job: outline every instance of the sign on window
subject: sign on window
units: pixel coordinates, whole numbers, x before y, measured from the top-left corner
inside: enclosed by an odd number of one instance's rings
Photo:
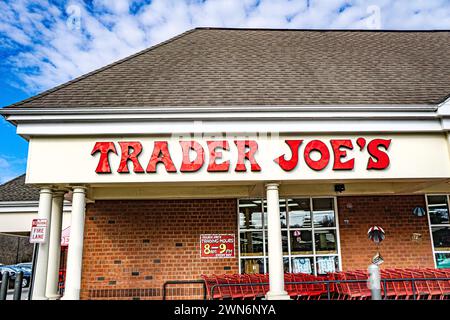
[[[296,258],[294,259],[293,260],[293,266],[292,268],[294,273],[299,273],[312,274],[311,261],[309,258]]]
[[[335,258],[333,257],[323,257],[321,258],[317,258],[318,271],[318,275],[319,274],[331,273],[336,272]]]

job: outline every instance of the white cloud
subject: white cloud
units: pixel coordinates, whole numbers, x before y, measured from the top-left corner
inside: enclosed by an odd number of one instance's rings
[[[71,0],[62,5],[56,5],[46,0],[9,0],[0,2],[0,39],[5,45],[4,50],[17,50],[18,53],[8,59],[11,67],[30,93],[44,90],[100,67],[197,26],[283,28],[374,28],[395,29],[450,29],[450,6],[446,0],[402,0],[398,1],[380,0],[369,1],[359,0],[219,0],[196,1],[192,0],[155,0],[145,3],[141,0],[96,0],[88,3],[81,0]],[[371,5],[379,9],[379,17],[373,14],[373,10],[367,10]]]
[[[4,155],[0,155],[0,184],[1,184],[10,180],[24,173],[26,164],[26,159],[19,159],[17,158]]]
[[[0,168],[1,170],[8,169],[10,166],[7,160],[0,157]]]

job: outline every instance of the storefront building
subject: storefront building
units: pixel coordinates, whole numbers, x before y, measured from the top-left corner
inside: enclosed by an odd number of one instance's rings
[[[25,183],[25,173],[0,185],[0,265],[13,265],[17,263],[23,263],[32,261],[33,251],[33,244],[29,242],[30,230],[33,219],[37,218],[38,214],[39,196],[39,189]],[[71,209],[70,202],[66,200],[63,207],[63,214],[61,224],[63,230],[70,231],[70,215]],[[62,235],[62,245],[68,245],[64,241],[64,235]],[[66,198],[70,198],[69,193]]]
[[[72,195],[71,228],[64,299],[161,299],[163,283],[170,280],[199,279],[201,274],[246,273],[270,273],[269,299],[285,299],[283,272],[321,274],[338,270],[365,269],[378,249],[384,258],[383,267],[448,267],[450,256],[448,195],[450,191],[450,106],[447,100],[450,90],[449,32],[296,31],[199,28],[29,99],[1,110],[6,119],[17,126],[17,133],[30,141],[26,182],[40,188],[39,216],[49,219],[63,209],[52,200],[58,194],[71,191]],[[49,256],[47,244],[42,244],[38,256],[33,299],[44,299]],[[374,225],[383,226],[387,237],[379,249],[367,239],[367,230]],[[201,286],[181,287],[171,293],[173,298],[196,298],[201,294]]]

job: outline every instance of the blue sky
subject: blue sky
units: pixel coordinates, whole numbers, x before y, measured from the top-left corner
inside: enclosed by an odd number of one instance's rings
[[[1,0],[0,5],[0,107],[19,101],[150,46],[197,26],[228,27],[348,29],[450,29],[450,0],[374,0],[370,1],[358,0],[178,0],[77,0],[61,1],[35,0]],[[24,172],[26,168],[27,142],[15,134],[15,128],[0,118],[0,184]]]

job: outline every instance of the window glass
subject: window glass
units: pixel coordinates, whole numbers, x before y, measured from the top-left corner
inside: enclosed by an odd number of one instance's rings
[[[239,200],[239,221],[240,229],[258,229],[262,228],[262,213],[261,200]]]
[[[435,250],[438,251],[450,251],[450,227],[438,227],[434,226],[430,229],[432,229],[433,242]]]
[[[261,231],[256,231],[252,232],[241,232],[240,235],[240,249],[241,255],[246,256],[250,256],[255,255],[262,256],[263,254],[263,232]]]
[[[289,257],[283,257],[283,263],[284,271],[285,273],[289,273],[290,272],[289,261]]]
[[[251,274],[260,273],[264,273],[264,259],[262,258],[256,258],[254,259],[241,259],[241,267],[242,273]]]
[[[315,228],[328,227],[334,227],[335,225],[334,206],[334,202],[332,198],[317,198],[313,200],[313,219]]]
[[[450,253],[436,253],[436,258],[437,268],[450,268]]]
[[[280,199],[279,204],[280,220],[281,228],[283,228],[283,229],[287,227],[286,212],[286,202],[284,199]],[[265,212],[264,217],[264,228],[267,228],[267,216],[268,218],[267,209],[267,201],[265,200],[263,200],[264,212]]]
[[[292,230],[291,229],[290,234],[291,254],[293,255],[308,254],[312,254],[313,252],[312,239],[312,231],[310,230]]]
[[[303,198],[301,199],[288,199],[289,223],[290,228],[311,228],[311,217],[310,198]]]
[[[339,270],[338,247],[338,230],[336,224],[335,202],[333,198],[280,198],[279,205],[283,262],[284,271],[287,272],[315,274]],[[267,207],[267,199],[239,200],[240,267],[242,273],[268,272],[268,264],[267,260],[268,252]],[[440,228],[446,225],[439,225]]]
[[[447,200],[447,196],[429,196],[427,197],[429,216],[430,214],[430,224],[449,224],[449,213]]]
[[[299,273],[314,274],[314,265],[313,258],[311,257],[294,257],[291,262],[292,264],[292,272],[295,273]]]
[[[281,232],[282,240],[282,246],[283,254],[287,255],[289,254],[288,239],[287,231],[283,231]],[[265,249],[267,253],[268,251],[268,234],[266,231],[265,236]]]
[[[337,256],[327,256],[321,257],[319,256],[315,259],[317,259],[316,266],[317,264],[317,274],[323,274],[335,272],[339,270],[339,260]]]
[[[336,235],[336,231],[334,230],[316,230],[315,233],[315,249],[317,253],[337,253]]]
[[[287,228],[287,217],[286,202],[283,198],[283,200],[280,199],[279,204],[280,216],[281,228]]]
[[[284,272],[289,272],[289,258],[287,257],[283,257],[283,266]],[[267,262],[267,269],[266,273],[270,272],[269,271],[269,265]]]

